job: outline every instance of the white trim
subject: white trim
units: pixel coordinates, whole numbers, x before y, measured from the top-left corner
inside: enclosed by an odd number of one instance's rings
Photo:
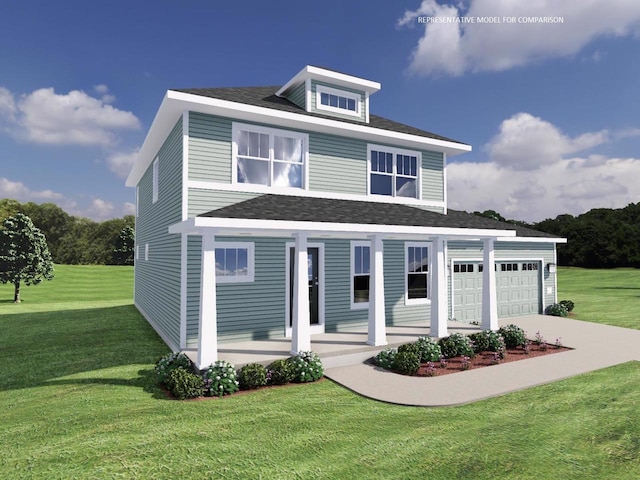
[[[384,278],[384,244],[382,236],[376,235],[370,238],[371,242],[370,257],[370,289],[369,293],[370,297],[368,316],[368,334],[367,345],[382,346],[387,344],[386,335],[386,314],[385,301]]]
[[[189,110],[184,110],[182,116],[182,151],[183,149],[182,161],[182,220],[186,220],[188,217],[188,197],[189,165]]]
[[[312,87],[311,80],[312,79],[308,78],[305,81],[305,111],[310,112],[311,112],[312,106],[311,108],[312,98]]]
[[[432,273],[431,262],[432,242],[405,242],[404,247],[404,299],[405,305],[427,305],[431,303],[431,279]],[[427,297],[423,299],[422,298],[416,299],[408,299],[408,270],[409,266],[408,259],[408,251],[410,247],[427,248],[427,258],[428,272],[426,273],[427,279]]]
[[[145,243],[144,260],[147,261],[149,260],[149,243]]]
[[[512,242],[535,243],[553,243],[557,244],[562,243],[562,244],[567,243],[567,238],[542,237],[518,237],[510,238],[498,237],[495,241],[502,242]]]
[[[446,152],[442,152],[443,160],[443,166],[442,170],[443,174],[443,196],[444,210],[443,212],[446,216],[448,208],[448,199],[447,176],[447,156]]]
[[[431,263],[430,268],[432,272],[431,279],[430,335],[431,336],[441,338],[448,335],[448,317],[447,280],[446,272],[447,258],[447,239],[440,237],[436,237],[432,243]]]
[[[395,200],[412,198],[421,202],[422,198],[422,155],[420,151],[409,150],[381,145],[373,144],[367,144],[367,200],[370,198],[380,197],[391,198]],[[393,157],[393,169],[392,173],[387,175],[392,177],[392,195],[371,194],[371,173],[378,174],[371,171],[371,150],[382,151],[385,153],[391,153]],[[416,156],[416,191],[417,195],[415,198],[409,197],[397,196],[395,190],[397,174],[397,155]],[[400,178],[411,178],[411,176],[404,175],[400,175]],[[444,206],[444,202],[439,202]]]
[[[200,291],[199,314],[198,345],[196,367],[201,370],[218,360],[217,310],[216,266],[215,265],[215,237],[213,231],[202,237],[201,257]]]
[[[160,157],[156,156],[152,164],[152,204],[154,204],[158,201],[159,197],[159,158]]]
[[[404,197],[396,197],[381,195],[352,194],[332,192],[325,192],[293,188],[277,187],[269,187],[264,185],[248,184],[241,183],[233,184],[190,180],[187,187],[196,189],[241,192],[265,194],[265,193],[316,198],[323,198],[345,200],[351,200],[384,203],[402,204],[419,207],[442,208],[447,208],[444,202],[425,200],[419,200],[414,198]]]
[[[215,242],[215,250],[220,249],[247,249],[247,275],[233,276],[225,276],[219,275],[216,270],[216,280],[217,284],[234,283],[252,283],[255,279],[255,242],[237,242]]]
[[[135,194],[136,196],[135,214],[136,222],[137,224],[137,219],[139,215],[139,185],[138,184],[135,188],[136,190]]]
[[[237,122],[232,122],[232,161],[231,165],[232,173],[232,185],[236,187],[250,185],[254,187],[270,188],[269,193],[276,193],[277,189],[293,193],[308,190],[309,162],[309,135],[305,133]],[[237,174],[238,152],[238,135],[243,131],[269,135],[269,159],[264,161],[269,163],[269,179],[270,185],[260,185],[238,182]],[[302,188],[292,187],[284,187],[272,186],[273,180],[273,167],[274,163],[282,163],[274,158],[274,136],[281,136],[300,140],[302,144],[302,167],[303,173]]]
[[[557,286],[558,272],[556,268],[556,271],[554,275],[554,303],[558,303],[558,291]],[[554,248],[553,250],[554,254],[553,259],[553,263],[557,265],[557,248],[554,244]],[[544,313],[546,306],[544,300],[545,291],[542,292],[543,303],[542,307],[543,309],[543,313]],[[544,289],[544,281],[543,283],[543,291]],[[542,268],[544,268],[544,264],[543,263]],[[545,275],[541,275],[542,278]]]
[[[370,96],[369,92],[365,92],[365,122],[368,123],[370,122],[370,116],[369,97]]]
[[[149,324],[156,332],[170,349],[174,352],[178,352],[182,349],[169,338],[161,327],[154,321],[152,317],[148,315],[138,302],[134,302],[134,305]]]
[[[180,345],[181,349],[186,349],[187,331],[187,276],[188,270],[187,271],[188,250],[188,235],[183,233],[181,237],[180,287]]]
[[[325,111],[353,116],[360,118],[362,117],[361,111],[362,95],[344,90],[334,88],[323,85],[316,84],[316,110]],[[353,100],[355,103],[355,110],[351,110],[346,108],[337,107],[321,104],[321,94],[326,94]]]
[[[381,86],[380,83],[349,75],[318,67],[307,65],[292,78],[282,87],[276,93],[277,96],[282,96],[287,90],[301,82],[312,79],[332,83],[342,87],[360,89],[370,93],[374,93],[380,90]]]
[[[318,275],[319,279],[318,292],[318,325],[310,325],[311,334],[319,334],[325,332],[325,247],[324,243],[311,242],[306,246],[309,248],[318,248]],[[290,326],[291,296],[290,286],[291,282],[290,270],[291,266],[290,259],[290,249],[295,247],[295,242],[286,242],[285,247],[285,270],[286,268],[285,280],[285,338],[291,338],[292,334],[292,327]]]
[[[363,310],[369,308],[369,302],[364,302],[354,303],[354,287],[355,265],[355,258],[354,253],[355,247],[367,247],[371,250],[372,246],[371,241],[353,240],[350,243],[349,259],[350,265],[350,287],[349,292],[350,306],[350,310]],[[370,281],[369,288],[371,293],[371,273],[368,273]],[[363,276],[365,274],[359,274]]]
[[[136,244],[136,260],[140,259],[139,258],[139,244]]]

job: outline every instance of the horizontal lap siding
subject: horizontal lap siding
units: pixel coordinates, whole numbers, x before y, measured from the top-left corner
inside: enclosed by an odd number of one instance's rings
[[[171,348],[178,348],[180,344],[180,267],[181,239],[179,235],[169,235],[168,226],[181,221],[182,165],[182,120],[179,120],[158,153],[158,202],[152,204],[152,164],[139,182],[139,196],[138,217],[136,223],[136,244],[140,255],[135,264],[135,303],[169,343]],[[147,242],[149,246],[149,261],[144,261],[144,250]]]
[[[444,202],[444,181],[443,158],[443,154],[438,152],[426,151],[421,151],[422,157],[422,200],[426,200]]]
[[[220,208],[243,201],[255,198],[261,194],[244,192],[222,191],[194,188],[189,188],[188,193],[188,216],[192,217]]]
[[[270,338],[280,338],[284,336],[285,316],[285,239],[236,237],[216,237],[217,241],[225,242],[230,241],[253,242],[255,246],[255,280],[251,283],[218,284],[216,288],[218,333],[220,343]],[[199,315],[201,260],[201,238],[193,236],[188,238],[187,303],[187,348],[196,348],[199,323]]]
[[[366,119],[366,105],[364,92],[352,89],[321,82],[313,81],[312,79],[311,86],[311,107],[310,111],[325,115],[352,120],[357,119],[361,120],[363,123]],[[316,88],[318,85],[332,88],[359,95],[360,97],[360,116],[338,113],[317,108],[316,95]]]
[[[367,144],[363,141],[330,135],[309,133],[309,173],[310,181],[309,186],[311,191],[320,191],[342,193],[366,195],[367,191]]]
[[[231,183],[231,159],[232,123],[231,119],[190,112],[189,117],[189,180],[218,182],[219,183]]]

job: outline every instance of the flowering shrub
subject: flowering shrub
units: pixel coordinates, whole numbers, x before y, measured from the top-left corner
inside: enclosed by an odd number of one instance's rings
[[[566,306],[560,303],[557,303],[550,305],[546,308],[545,313],[548,315],[563,317],[567,317],[569,312]]]
[[[415,343],[418,347],[418,349],[422,362],[431,362],[438,361],[442,355],[441,349],[437,342],[433,338],[423,336],[418,338],[418,339]]]
[[[447,337],[444,337],[439,340],[439,344],[443,357],[450,358],[463,355],[471,357],[474,356],[474,351],[471,343],[469,339],[460,333],[455,333]]]
[[[447,367],[448,363],[445,357],[441,355],[439,359],[439,367],[443,369]]]
[[[382,368],[389,369],[393,368],[393,364],[396,356],[398,352],[398,350],[394,348],[388,348],[381,351],[374,357],[374,363],[378,366]]]
[[[295,374],[291,362],[285,359],[278,359],[271,363],[267,368],[267,383],[273,385],[283,385],[293,381]]]
[[[181,400],[203,396],[204,384],[202,377],[181,367],[178,367],[171,370],[167,376],[165,382],[166,386],[174,397]]]
[[[462,356],[461,369],[463,370],[467,370],[469,369],[471,365],[470,361],[470,357],[466,356]]]
[[[318,355],[310,351],[308,352],[300,352],[296,355],[290,357],[288,361],[291,363],[294,373],[294,381],[298,383],[311,382],[319,380],[323,375],[323,365]]]
[[[183,353],[171,353],[161,357],[156,363],[154,370],[155,372],[157,382],[166,385],[168,376],[174,369],[181,368],[188,371],[192,369],[192,364],[188,357]]]
[[[505,343],[503,338],[499,333],[488,330],[482,330],[484,331],[471,334],[467,337],[473,342],[474,350],[477,353],[484,351],[497,352],[504,352],[505,348]]]
[[[236,377],[236,371],[232,365],[226,361],[218,360],[205,371],[204,375],[206,394],[209,396],[218,396],[220,397],[237,392],[239,389],[239,383]]]
[[[436,375],[436,370],[435,365],[433,362],[429,361],[426,366],[425,373],[426,376],[431,377]]]
[[[515,348],[525,343],[526,339],[525,333],[523,329],[513,324],[509,324],[509,325],[499,328],[498,333],[503,337],[506,348]]]
[[[574,302],[570,300],[562,300],[558,303],[563,306],[567,309],[568,312],[572,312],[575,306]]]
[[[254,389],[267,385],[267,369],[262,365],[258,363],[252,363],[246,365],[237,371],[237,378],[239,387],[243,390]]]
[[[413,375],[419,370],[420,366],[420,358],[419,354],[413,351],[409,350],[402,351],[398,351],[395,357],[393,364],[393,368],[401,373],[405,375]]]

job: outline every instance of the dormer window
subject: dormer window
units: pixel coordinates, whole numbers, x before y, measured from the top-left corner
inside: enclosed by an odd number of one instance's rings
[[[316,106],[318,110],[325,110],[337,113],[341,113],[356,116],[360,116],[360,107],[361,99],[360,95],[353,93],[324,86],[318,85],[316,88]]]

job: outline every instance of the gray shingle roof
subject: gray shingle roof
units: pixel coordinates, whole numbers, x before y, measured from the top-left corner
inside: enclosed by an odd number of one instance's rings
[[[278,86],[267,86],[265,87],[242,87],[174,89],[174,91],[245,104],[327,119],[335,120],[347,123],[363,125],[363,123],[356,120],[338,118],[306,111],[288,100],[274,95],[282,87]],[[464,143],[378,116],[370,115],[368,126],[375,128],[456,143],[466,145]]]
[[[380,225],[481,229],[515,230],[518,237],[541,237],[552,238],[552,235],[507,223],[501,222],[460,211],[451,210],[445,215],[406,205],[399,204],[281,195],[267,194],[202,214],[201,217],[274,220]]]

